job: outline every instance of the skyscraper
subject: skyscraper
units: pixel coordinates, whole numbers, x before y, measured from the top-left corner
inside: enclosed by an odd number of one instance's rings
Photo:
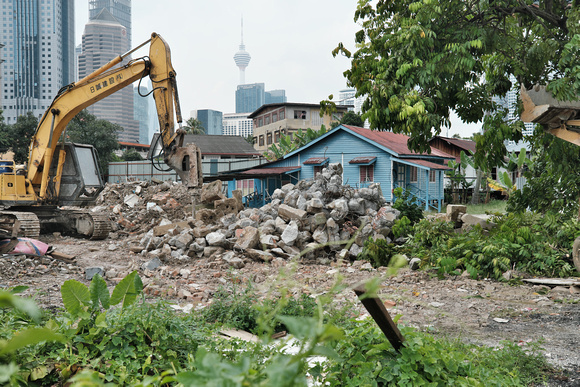
[[[243,42],[243,19],[242,17],[241,26],[241,43],[239,47],[239,51],[234,55],[234,60],[236,64],[240,70],[240,79],[239,84],[241,85],[245,84],[245,69],[249,64],[251,57],[249,53],[245,50],[245,46]]]
[[[222,112],[209,109],[201,109],[197,111],[197,119],[201,122],[206,134],[209,135],[223,135],[223,114]]]
[[[149,144],[149,99],[152,97],[142,97],[142,95],[146,95],[149,91],[146,86],[141,85],[140,90],[138,86],[134,86],[134,120],[138,121],[139,125],[139,143],[144,144]]]
[[[287,102],[287,99],[285,94],[285,90],[273,90],[269,91],[265,91],[265,104],[276,103],[283,103]]]
[[[107,9],[115,18],[122,25],[126,28],[128,39],[129,47],[132,47],[131,18],[131,0],[89,0],[89,19],[96,18],[103,9]]]
[[[252,84],[244,84],[238,85],[236,92],[236,113],[247,113],[255,111],[265,103],[265,87],[264,83],[256,83]]]
[[[105,7],[101,12],[86,24],[82,40],[82,54],[78,56],[79,77],[84,77],[101,67],[120,54],[127,52],[129,48],[128,35],[125,28]],[[119,141],[139,143],[139,123],[134,120],[133,105],[133,87],[126,87],[87,108],[90,113],[101,119],[105,119],[123,127],[123,131],[118,134]]]
[[[74,2],[67,0],[0,0],[2,27],[1,43],[5,46],[1,53],[3,62],[1,79],[2,97],[1,105],[6,123],[13,124],[19,116],[31,112],[39,118],[43,114],[60,88],[74,81]]]

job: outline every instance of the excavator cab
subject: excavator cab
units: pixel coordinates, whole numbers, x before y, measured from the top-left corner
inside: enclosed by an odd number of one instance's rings
[[[65,143],[64,148],[66,155],[60,185],[60,193],[56,196],[58,199],[57,205],[62,206],[85,206],[94,203],[100,193],[104,187],[104,182],[101,176],[98,165],[98,157],[95,148],[90,145],[69,143]],[[57,158],[55,158],[50,176],[56,176],[57,162]]]

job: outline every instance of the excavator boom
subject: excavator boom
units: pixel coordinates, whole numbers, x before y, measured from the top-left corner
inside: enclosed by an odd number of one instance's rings
[[[107,64],[84,78],[61,89],[42,117],[30,144],[26,173],[18,174],[10,168],[10,173],[0,173],[0,206],[33,212],[35,216],[49,221],[66,220],[68,215],[52,210],[58,205],[83,205],[95,200],[103,186],[96,161],[97,157],[92,147],[66,143],[63,134],[69,122],[83,109],[149,75],[153,85],[153,91],[160,127],[164,160],[180,177],[183,183],[190,187],[202,186],[201,155],[199,149],[193,144],[183,145],[184,130],[174,128],[174,120],[182,121],[176,82],[176,74],[171,63],[170,48],[158,34],[152,33],[151,39],[134,49],[113,59]],[[78,212],[70,215],[75,217],[76,227],[83,234],[99,238],[106,237],[106,233],[102,230],[100,218]],[[150,43],[149,56],[132,60],[121,66],[123,60],[136,50]],[[28,216],[13,215],[23,223],[31,223]],[[33,230],[26,236],[33,236],[41,226],[31,225],[28,229]]]

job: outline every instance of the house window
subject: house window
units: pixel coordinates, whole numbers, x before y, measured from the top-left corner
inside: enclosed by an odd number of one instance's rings
[[[360,166],[360,181],[361,183],[366,182],[373,182],[374,180],[374,165],[370,165],[366,166]]]
[[[257,137],[254,136],[252,139],[252,145],[255,145],[257,142]]]
[[[285,112],[284,110],[280,110],[279,114],[280,120],[286,119],[285,118]]]
[[[271,133],[267,133],[267,145],[271,145],[272,143],[272,133],[270,132]]]
[[[274,122],[278,121],[278,114],[276,113],[272,113],[272,122]]]
[[[279,130],[274,132],[274,142],[277,143],[279,142],[281,137],[280,132]]]
[[[322,168],[323,170],[324,166],[314,166],[314,175],[315,177],[320,174],[322,173]]]
[[[418,180],[418,168],[413,166],[411,166],[410,169],[410,182],[412,183],[416,183]]]
[[[268,115],[266,116],[265,116],[264,120],[265,120],[264,124],[266,125],[270,124],[270,116]]]
[[[259,146],[264,146],[264,135],[260,135],[259,138]]]
[[[436,171],[434,170],[430,170],[429,175],[429,181],[431,182],[435,182],[436,180]]]
[[[254,180],[248,179],[243,179],[245,180],[240,180],[236,181],[236,189],[240,190],[242,191],[242,195],[245,196],[249,194],[254,191]]]
[[[300,110],[294,110],[294,119],[306,119],[306,111]]]
[[[259,118],[258,121],[258,127],[264,126],[263,125],[263,118]]]

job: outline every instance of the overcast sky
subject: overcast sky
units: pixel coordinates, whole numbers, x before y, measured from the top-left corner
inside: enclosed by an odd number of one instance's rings
[[[346,80],[342,74],[349,66],[349,59],[342,57],[333,58],[331,53],[340,41],[354,53],[354,35],[360,28],[354,21],[357,0],[296,0],[290,1],[253,0],[193,1],[189,0],[132,0],[132,47],[147,40],[152,32],[157,32],[166,40],[171,49],[173,66],[177,73],[177,80],[184,120],[188,118],[192,109],[212,109],[228,113],[235,112],[235,91],[239,81],[239,70],[233,59],[240,46],[242,14],[244,21],[244,44],[251,57],[245,76],[246,83],[264,82],[267,90],[284,89],[289,102],[317,103],[333,94],[337,100],[339,90],[346,88]],[[75,0],[76,24],[76,44],[80,44],[85,25],[88,21],[88,0]],[[448,135],[459,131],[468,136],[473,130],[460,128],[460,124],[454,124]],[[148,52],[142,50],[132,57],[145,56]]]

